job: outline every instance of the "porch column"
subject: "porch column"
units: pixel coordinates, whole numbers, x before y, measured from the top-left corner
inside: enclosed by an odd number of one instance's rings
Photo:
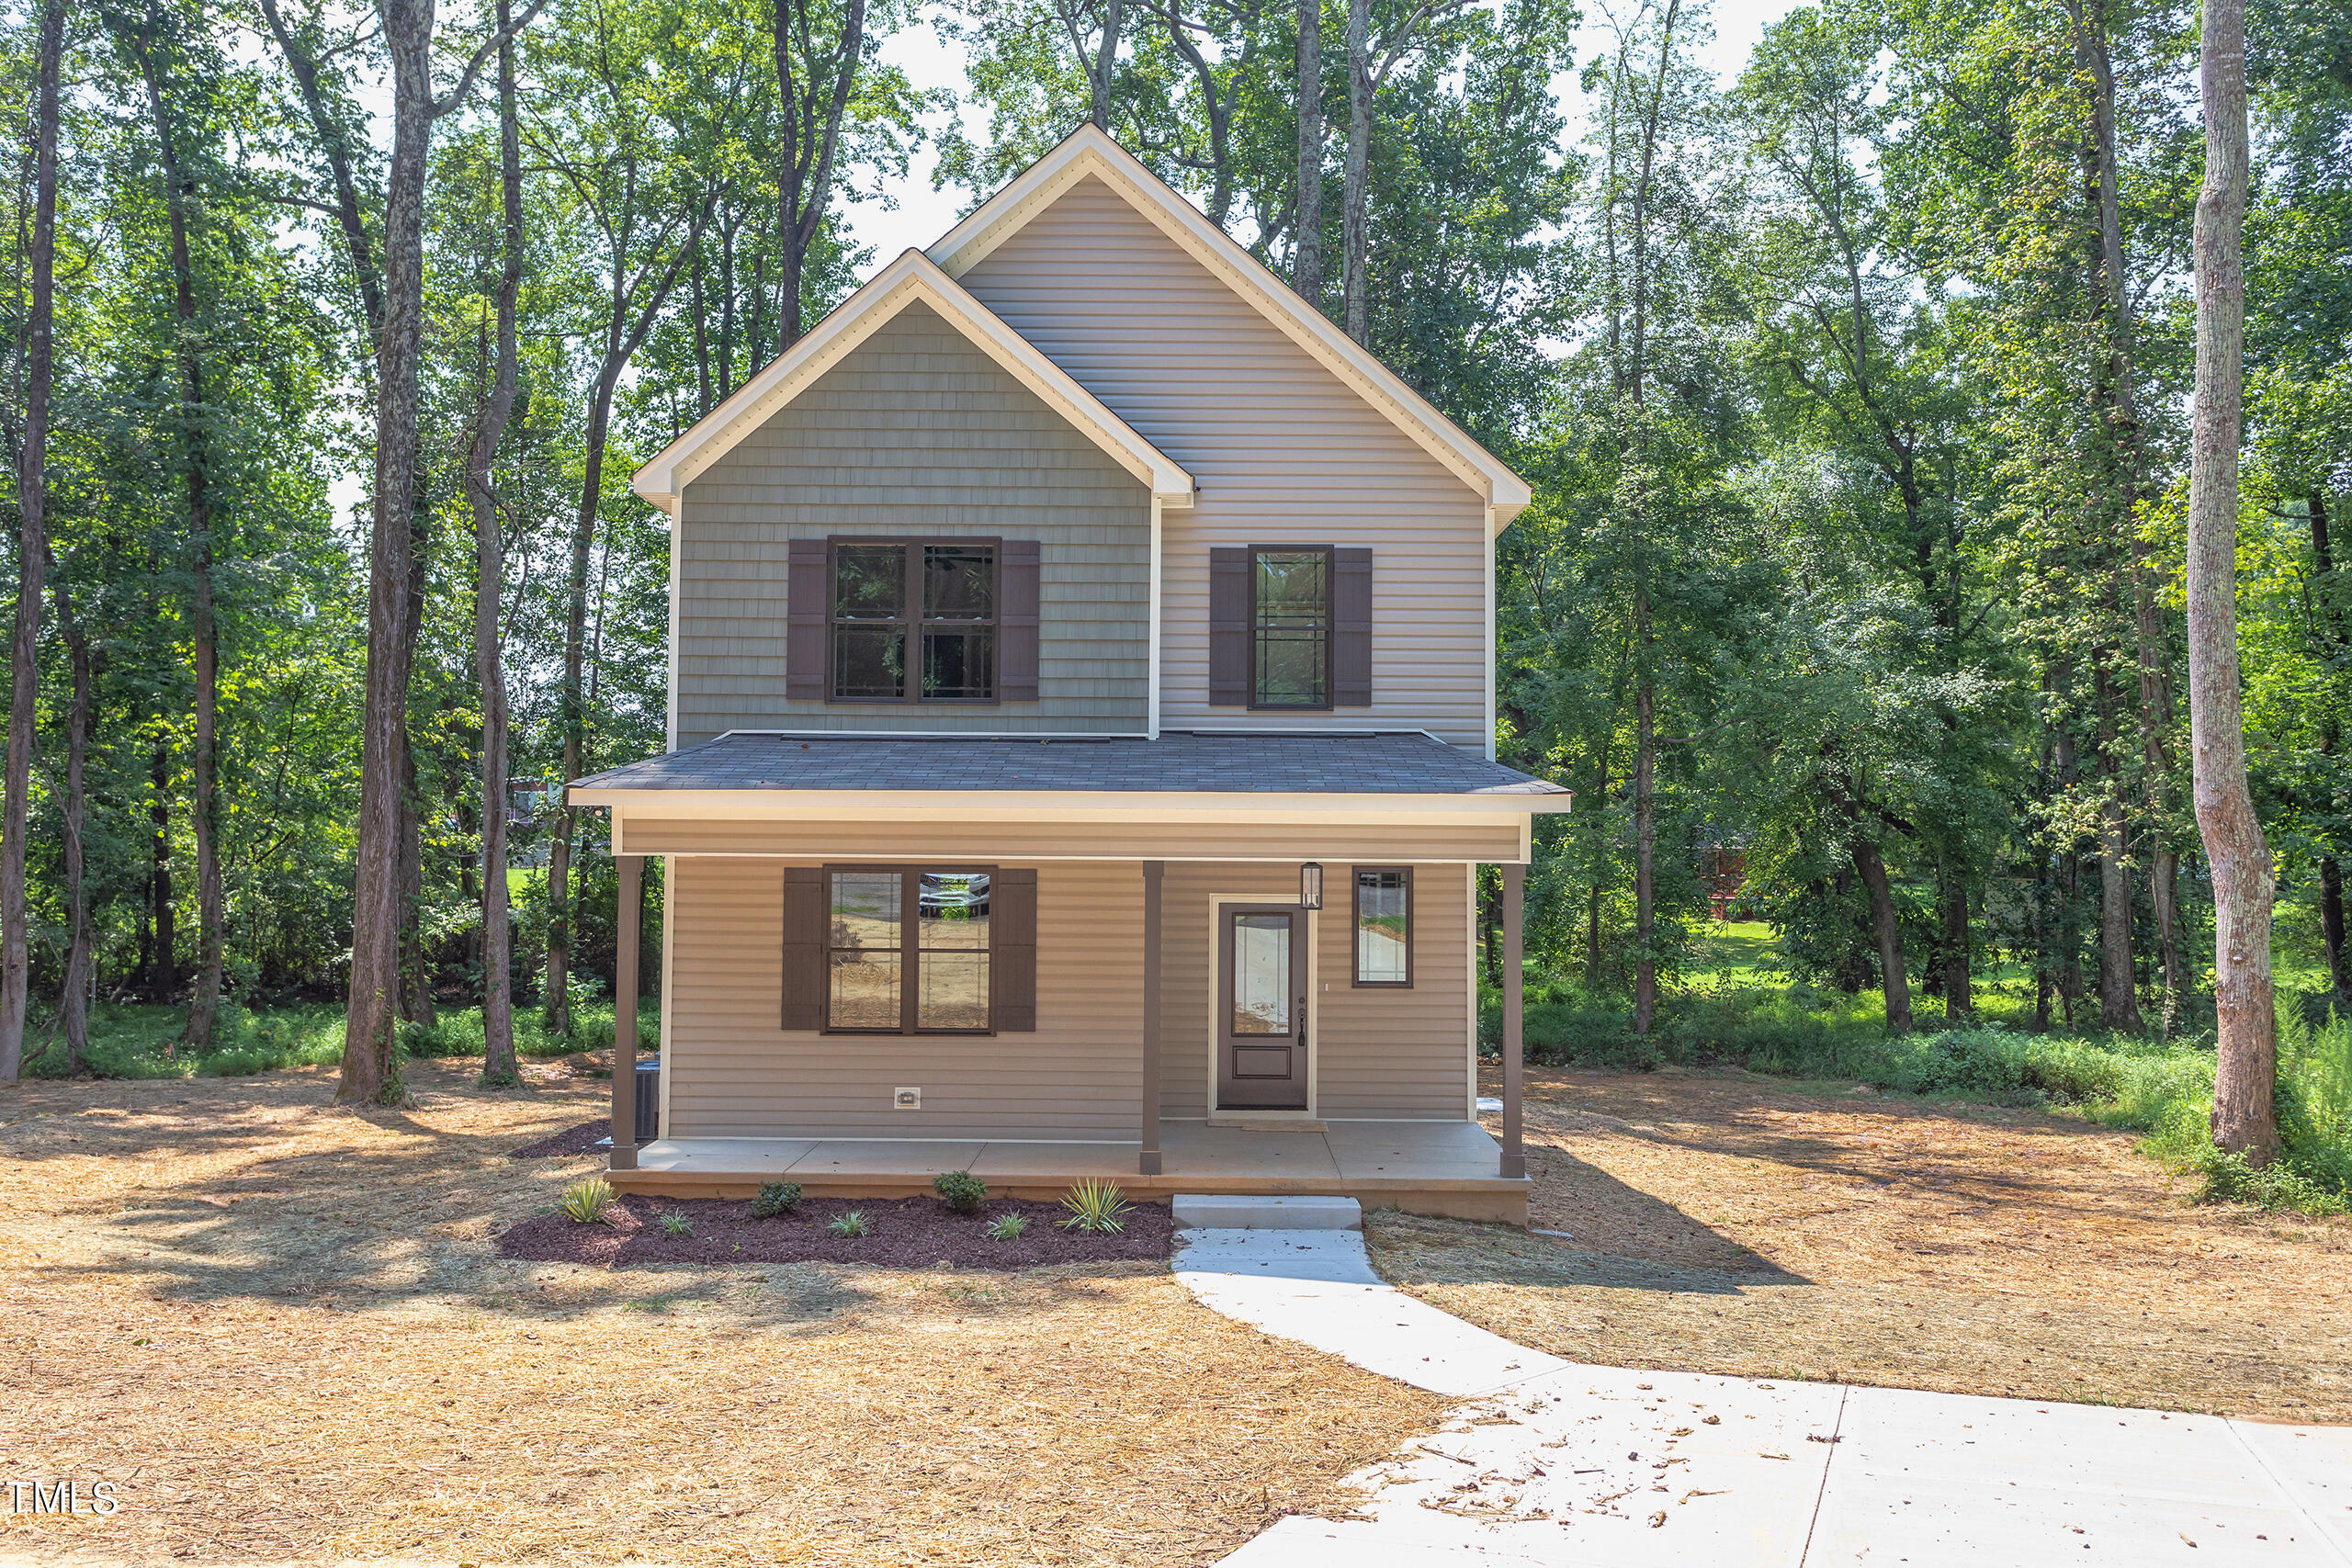
[[[1142,862],[1144,914],[1143,1010],[1141,1041],[1140,1146],[1137,1169],[1140,1175],[1159,1175],[1163,1170],[1160,1140],[1160,1082],[1162,892],[1163,861]]]
[[[1500,1048],[1503,1069],[1503,1135],[1499,1174],[1503,1179],[1521,1179],[1525,1175],[1522,1136],[1521,1101],[1523,1058],[1523,900],[1526,866],[1510,863],[1503,867],[1502,922],[1504,948],[1502,972],[1503,1035]]]
[[[620,855],[615,857],[618,886],[616,917],[616,953],[614,994],[615,1010],[610,1169],[625,1170],[637,1168],[636,1125],[636,1059],[642,856]]]

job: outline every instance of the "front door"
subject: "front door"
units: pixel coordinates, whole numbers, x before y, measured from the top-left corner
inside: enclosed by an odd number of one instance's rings
[[[1295,906],[1225,906],[1220,912],[1218,938],[1218,1109],[1305,1110],[1307,1106],[1307,1041],[1306,911]]]

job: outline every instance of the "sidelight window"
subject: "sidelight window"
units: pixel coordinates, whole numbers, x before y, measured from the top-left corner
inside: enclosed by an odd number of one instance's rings
[[[1353,874],[1354,985],[1410,987],[1412,980],[1411,871],[1408,868],[1355,868]]]

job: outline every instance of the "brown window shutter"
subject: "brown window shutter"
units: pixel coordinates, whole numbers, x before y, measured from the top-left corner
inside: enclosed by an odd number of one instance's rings
[[[824,701],[830,694],[831,685],[828,647],[830,576],[829,547],[824,539],[795,539],[788,543],[786,698],[796,701]]]
[[[1333,553],[1331,622],[1331,664],[1333,706],[1369,706],[1372,703],[1372,595],[1373,551],[1368,548],[1336,548]]]
[[[990,893],[995,1029],[1000,1032],[1032,1032],[1036,1030],[1037,874],[1035,868],[999,868],[994,874]]]
[[[797,867],[785,870],[783,894],[782,993],[781,1028],[790,1031],[813,1031],[824,1028],[829,932],[827,890],[824,873],[820,869]]]
[[[1002,702],[1035,702],[1039,700],[1039,634],[1041,605],[1041,554],[1038,541],[1006,540],[1000,542],[999,572],[998,701]]]
[[[1250,697],[1251,633],[1250,623],[1250,550],[1242,546],[1210,549],[1209,704],[1221,706],[1247,706]]]

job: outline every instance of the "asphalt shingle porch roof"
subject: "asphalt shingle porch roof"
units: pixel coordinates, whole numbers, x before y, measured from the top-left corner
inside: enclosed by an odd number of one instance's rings
[[[1558,796],[1569,792],[1418,732],[1214,733],[1165,731],[1158,739],[838,737],[817,734],[736,734],[575,780],[575,790],[719,790],[1091,792]]]

